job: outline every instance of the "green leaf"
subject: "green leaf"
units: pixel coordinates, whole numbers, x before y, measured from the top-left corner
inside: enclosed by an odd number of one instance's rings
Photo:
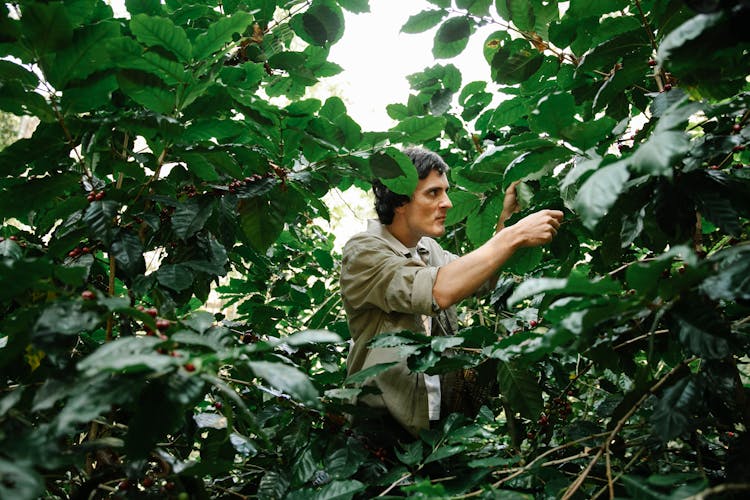
[[[432,50],[433,56],[438,59],[451,58],[460,54],[466,47],[470,36],[473,30],[473,26],[467,17],[454,17],[447,20],[441,24],[436,33]]]
[[[88,229],[90,236],[94,241],[99,240],[103,241],[107,246],[112,242],[114,219],[120,207],[119,203],[105,199],[101,201],[95,201],[89,204],[83,215],[83,220],[88,225]]]
[[[253,247],[257,250],[263,252],[277,239],[284,227],[283,209],[276,200],[268,200],[263,197],[253,197],[255,198],[242,199],[238,205],[239,210],[240,224],[243,232]]]
[[[467,236],[472,245],[479,246],[491,238],[494,233],[497,224],[498,218],[502,210],[502,199],[499,197],[493,197],[480,211],[471,213],[467,218],[466,227]]]
[[[456,5],[458,8],[466,10],[470,13],[476,16],[487,16],[489,13],[489,8],[492,3],[492,0],[456,0]]]
[[[3,479],[0,482],[0,498],[13,499],[29,499],[40,498],[43,494],[45,488],[43,478],[27,463],[20,462],[16,463],[0,458],[0,477]]]
[[[561,131],[575,123],[576,108],[575,101],[572,94],[559,92],[557,93],[549,94],[541,98],[529,115],[529,125],[534,132],[547,132],[553,137],[560,137]]]
[[[144,256],[144,249],[138,236],[126,230],[121,230],[115,237],[110,248],[111,255],[115,258],[116,268],[118,276],[128,282],[138,275],[145,273],[146,267]]]
[[[253,20],[253,16],[249,12],[240,11],[235,13],[230,17],[223,17],[211,24],[207,30],[196,37],[193,47],[193,58],[199,61],[208,59],[212,57],[214,53],[224,49],[232,40],[233,35],[236,33],[242,35]]]
[[[410,143],[424,143],[439,136],[442,132],[446,124],[446,118],[437,116],[412,116],[404,119],[390,130],[403,133],[405,137],[405,142]]]
[[[725,359],[731,351],[728,339],[730,333],[729,328],[711,303],[703,303],[694,297],[688,296],[680,301],[675,307],[672,313],[673,318],[676,322],[678,337],[680,341],[689,351],[706,359]]]
[[[401,32],[408,33],[420,33],[428,30],[438,25],[442,19],[446,16],[447,12],[443,10],[426,10],[411,16],[401,28]]]
[[[400,461],[406,465],[412,466],[421,462],[424,455],[423,444],[421,440],[416,440],[409,443],[402,443],[403,451],[396,449],[394,450],[397,457]]]
[[[629,177],[627,165],[624,161],[619,161],[599,169],[588,177],[579,190],[574,201],[574,209],[580,216],[584,225],[593,231],[598,224],[608,213],[622,192]]]
[[[414,166],[410,159],[404,154],[394,148],[390,148],[383,151],[375,153],[370,157],[370,167],[373,175],[379,179],[393,192],[407,196],[411,196],[416,188],[418,181],[418,175]]]
[[[529,273],[540,264],[543,258],[543,252],[541,247],[532,247],[528,248],[520,248],[507,260],[503,266],[503,270],[519,275],[524,275]]]
[[[477,212],[480,207],[480,200],[478,196],[470,192],[464,191],[451,190],[449,193],[449,197],[452,203],[452,208],[448,211],[445,223],[448,226],[454,225],[473,213]]]
[[[508,85],[512,85],[525,82],[540,68],[544,60],[544,56],[529,44],[529,42],[523,39],[515,39],[501,45],[492,56],[490,62],[492,78],[497,83]],[[491,38],[486,44],[493,43],[494,38]]]
[[[144,14],[137,14],[130,19],[130,28],[138,41],[150,47],[155,46],[163,47],[177,56],[180,61],[185,62],[191,60],[192,47],[188,38],[184,30],[180,27],[175,25],[170,19],[162,17],[154,17]],[[206,56],[200,56],[196,53],[196,59],[202,59]]]
[[[181,362],[172,356],[156,353],[156,347],[163,342],[155,337],[122,337],[102,345],[90,355],[78,362],[77,367],[80,372],[87,376],[94,376],[103,372],[129,372],[137,373],[146,371],[159,372],[173,366],[177,366]]]
[[[543,278],[527,279],[516,288],[508,300],[510,306],[517,304],[524,299],[542,293],[553,295],[573,295],[594,296],[605,295],[619,292],[621,289],[620,285],[607,276],[603,278],[595,280],[590,280],[586,277],[576,274],[572,274],[566,279]]]
[[[82,113],[98,109],[110,103],[112,94],[118,89],[118,83],[116,77],[110,73],[104,76],[90,77],[80,86],[74,86],[68,85],[61,99],[61,104],[66,113]]]
[[[255,375],[263,379],[273,387],[283,392],[304,403],[315,405],[318,395],[317,391],[305,373],[294,367],[278,362],[256,361],[250,361],[248,365]]]
[[[160,267],[156,273],[156,277],[159,284],[171,289],[179,292],[188,288],[193,284],[193,274],[187,266],[183,264],[165,264]]]
[[[653,426],[654,435],[664,442],[674,439],[690,429],[693,424],[692,409],[699,404],[703,396],[703,391],[695,377],[685,377],[665,389],[655,405],[651,418],[651,422]]]
[[[172,227],[176,235],[182,240],[186,240],[202,229],[213,212],[214,204],[212,200],[203,199],[199,200],[192,199],[185,202],[178,204],[172,216],[171,221]]]
[[[306,489],[299,490],[292,492],[284,498],[291,500],[348,500],[352,499],[358,493],[366,489],[366,485],[356,480],[346,480],[344,481],[333,481],[327,484],[318,490]]]
[[[157,15],[161,13],[161,2],[158,0],[125,0],[125,5],[129,13],[132,15],[140,14]]]
[[[309,8],[304,12],[293,17],[290,22],[291,26],[297,34],[305,41],[313,45],[320,46],[325,46],[333,44],[340,40],[343,35],[344,29],[344,19],[343,14],[339,6],[331,0],[314,0]]]
[[[511,363],[500,361],[498,363],[498,382],[500,387],[500,391],[508,401],[510,406],[514,412],[518,412],[525,418],[536,420],[542,411],[543,407],[542,391],[536,381],[536,376],[528,369],[523,369],[518,367]]]
[[[137,103],[149,109],[162,114],[169,114],[173,113],[176,105],[176,99],[175,94],[162,83],[162,81],[149,74],[132,71],[126,71],[118,74],[118,80],[120,88],[123,92]]]
[[[690,142],[686,133],[678,131],[665,131],[652,134],[646,143],[640,145],[633,155],[627,160],[635,172],[652,175],[658,175],[671,178],[674,168],[690,149]]]
[[[341,337],[336,333],[325,330],[304,330],[280,339],[278,343],[286,344],[293,346],[303,346],[308,344],[331,343],[336,344],[342,342]]]
[[[516,123],[519,120],[528,114],[526,102],[524,98],[519,97],[515,97],[504,101],[494,110],[490,119],[490,123],[493,128],[499,128]]]
[[[110,57],[106,50],[106,40],[120,36],[120,25],[115,22],[101,22],[92,26],[88,26],[76,31],[73,43],[64,49],[56,53],[53,64],[47,69],[46,74],[50,81],[57,88],[61,90],[72,80],[81,80],[96,72],[108,69],[113,66],[110,61]]]
[[[46,4],[38,3],[24,3],[21,14],[21,31],[24,36],[25,42],[32,46],[38,54],[46,54],[57,51],[65,47],[73,40],[73,28],[66,13],[66,8],[62,2],[51,2]]]
[[[456,445],[442,446],[437,449],[427,456],[424,462],[425,464],[451,457],[463,452],[467,450],[467,446],[462,444],[460,445]]]
[[[187,82],[189,78],[188,73],[185,69],[183,64],[163,56],[154,51],[144,52],[139,44],[130,38],[118,37],[106,41],[106,50],[112,54],[118,54],[113,59],[112,64],[118,68],[141,70],[157,76],[168,85],[174,85]]]
[[[338,4],[343,8],[351,12],[356,13],[365,13],[370,12],[369,0],[338,0]]]
[[[388,363],[382,363],[372,366],[348,376],[344,382],[346,384],[362,384],[368,380],[388,370],[398,363],[396,362],[390,362]]]

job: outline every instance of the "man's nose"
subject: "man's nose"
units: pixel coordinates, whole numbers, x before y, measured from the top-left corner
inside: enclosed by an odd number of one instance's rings
[[[440,207],[448,209],[453,207],[452,203],[448,195],[444,194],[440,204]]]

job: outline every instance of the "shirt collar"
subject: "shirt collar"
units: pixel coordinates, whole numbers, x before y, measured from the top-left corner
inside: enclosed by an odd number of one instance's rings
[[[394,236],[390,233],[385,224],[382,224],[378,219],[368,219],[367,224],[367,232],[380,237],[385,240],[394,251],[402,255],[411,256],[410,249],[407,247]],[[429,250],[424,244],[422,238],[417,244],[417,252],[421,255],[429,254]]]

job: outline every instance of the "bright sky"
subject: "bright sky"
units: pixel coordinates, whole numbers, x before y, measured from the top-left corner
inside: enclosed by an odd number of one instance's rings
[[[488,34],[474,34],[466,50],[457,59],[434,61],[431,50],[436,28],[422,34],[404,34],[399,31],[409,17],[434,6],[425,0],[370,0],[370,13],[355,15],[345,11],[345,30],[343,38],[332,47],[329,59],[343,67],[345,72],[330,79],[341,92],[340,96],[345,100],[350,115],[367,130],[384,130],[396,124],[387,115],[385,108],[388,104],[406,102],[410,88],[405,76],[420,71],[437,63],[457,65],[463,75],[463,84],[479,79],[489,80],[489,70],[482,56],[482,44]]]

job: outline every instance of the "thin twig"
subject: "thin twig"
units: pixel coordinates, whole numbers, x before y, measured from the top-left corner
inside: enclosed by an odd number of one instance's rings
[[[750,483],[724,483],[704,490],[697,494],[686,498],[685,500],[703,500],[709,496],[732,491],[741,491],[750,490]]]
[[[564,500],[571,498],[579,488],[588,475],[595,464],[601,457],[604,452],[609,452],[609,446],[611,442],[638,408],[653,394],[658,390],[677,373],[690,363],[696,359],[695,356],[684,361],[675,367],[651,387],[618,422],[614,429],[608,435],[597,453],[586,468],[568,488],[562,498]]]

